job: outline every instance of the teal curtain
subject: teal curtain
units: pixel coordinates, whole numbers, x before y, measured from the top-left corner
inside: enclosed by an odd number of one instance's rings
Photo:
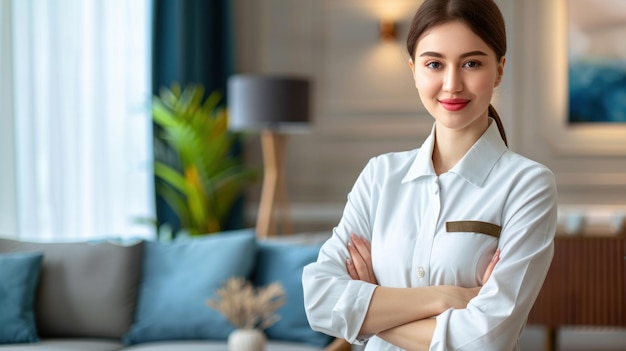
[[[154,0],[152,78],[153,95],[157,95],[162,87],[167,87],[176,82],[184,86],[188,84],[203,84],[207,93],[217,90],[223,93],[223,102],[226,102],[226,86],[227,78],[234,70],[231,10],[228,0]],[[175,232],[181,227],[177,216],[160,196],[156,195],[156,206],[157,222],[159,226],[167,222]],[[235,208],[224,230],[241,228],[243,224],[243,198]],[[155,124],[155,138],[159,131]],[[233,152],[240,153],[239,146]],[[169,154],[166,159],[172,159]]]
[[[178,82],[184,85],[190,83],[202,83],[208,92],[215,90],[226,92],[226,79],[233,72],[231,13],[228,0],[155,0],[154,15],[153,60],[153,86],[155,94],[163,86],[168,86],[173,82]]]

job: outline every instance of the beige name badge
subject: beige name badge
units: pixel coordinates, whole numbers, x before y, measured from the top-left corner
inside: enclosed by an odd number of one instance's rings
[[[479,233],[499,238],[502,228],[501,226],[486,222],[478,221],[454,221],[450,222],[446,222],[446,232],[470,232]]]

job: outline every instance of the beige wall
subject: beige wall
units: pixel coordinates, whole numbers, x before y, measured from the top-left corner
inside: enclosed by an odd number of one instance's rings
[[[297,230],[331,228],[340,216],[346,196],[358,174],[369,158],[381,153],[418,147],[430,130],[433,121],[421,106],[407,67],[404,39],[410,19],[420,0],[236,0],[237,68],[241,73],[292,73],[310,76],[314,84],[314,122],[310,133],[289,136],[287,171],[289,197]],[[606,216],[617,208],[626,209],[626,127],[600,128],[568,128],[564,125],[566,90],[566,21],[565,0],[544,1],[532,0],[499,0],[499,4],[507,21],[509,44],[505,77],[493,102],[505,121],[512,149],[547,165],[555,172],[564,213],[573,206],[582,206],[596,216]],[[378,20],[385,15],[395,18],[400,24],[399,39],[392,43],[381,42],[377,32]],[[257,137],[247,141],[248,161],[260,165],[260,147]],[[258,199],[258,188],[251,191],[250,208],[254,207]]]

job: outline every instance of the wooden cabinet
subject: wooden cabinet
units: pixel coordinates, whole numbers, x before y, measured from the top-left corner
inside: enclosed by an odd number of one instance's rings
[[[547,343],[549,350],[557,350],[556,333],[559,326],[599,326],[626,327],[626,236],[556,236],[555,241],[555,251],[553,261],[542,289],[528,318],[528,324],[545,325],[549,330]]]

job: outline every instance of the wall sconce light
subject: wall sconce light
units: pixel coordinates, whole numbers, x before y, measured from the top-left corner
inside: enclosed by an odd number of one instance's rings
[[[385,41],[391,41],[396,39],[397,35],[397,25],[395,21],[391,20],[381,20],[379,24],[379,28],[380,38]]]

